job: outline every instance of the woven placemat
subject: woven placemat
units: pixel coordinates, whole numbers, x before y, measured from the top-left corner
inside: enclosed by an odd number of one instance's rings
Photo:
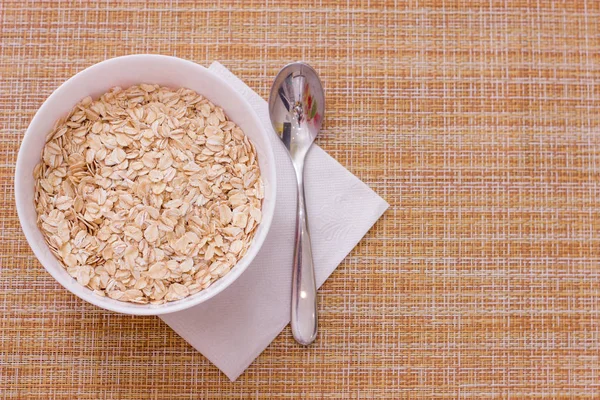
[[[0,6],[0,398],[76,399],[205,398],[385,398],[600,397],[600,1],[373,1],[339,2],[174,1],[90,3],[83,1],[39,2],[4,0]],[[85,67],[110,57],[145,52],[174,55],[206,65],[217,59],[264,97],[277,70],[288,61],[307,60],[320,72],[327,91],[327,119],[318,144],[392,204],[389,210],[320,290],[321,336],[307,350],[294,343],[288,328],[234,384],[157,318],[122,316],[90,306],[62,289],[34,258],[17,223],[12,177],[21,138],[36,109],[61,82]]]

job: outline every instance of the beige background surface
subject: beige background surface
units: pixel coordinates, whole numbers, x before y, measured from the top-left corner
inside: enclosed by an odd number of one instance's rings
[[[417,1],[297,2],[249,1],[65,2],[2,1],[0,5],[0,398],[104,398],[265,398],[475,398],[600,397],[600,3],[596,1]],[[320,145],[386,199],[392,206],[320,290],[321,336],[309,350],[295,345],[288,328],[234,384],[157,318],[121,316],[92,307],[64,291],[37,262],[20,231],[14,206],[13,175],[20,139],[37,108],[61,82],[85,67],[110,57],[145,52],[174,55],[206,65],[217,59],[264,97],[277,70],[288,61],[302,59],[317,67],[327,88],[328,111]]]

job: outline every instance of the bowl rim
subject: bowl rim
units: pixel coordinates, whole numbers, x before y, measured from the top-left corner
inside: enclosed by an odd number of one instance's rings
[[[255,236],[247,253],[224,277],[219,278],[216,282],[228,277],[224,282],[216,286],[212,285],[208,288],[183,299],[158,305],[138,304],[111,299],[94,294],[92,290],[77,283],[80,287],[86,289],[81,293],[76,293],[70,288],[73,278],[68,277],[49,267],[42,261],[45,257],[42,251],[43,246],[47,246],[46,242],[41,243],[33,238],[34,232],[23,223],[26,217],[25,203],[27,199],[20,198],[21,188],[25,184],[19,177],[24,175],[25,163],[23,154],[28,150],[35,139],[32,132],[42,120],[46,110],[50,109],[58,97],[72,85],[76,85],[79,80],[111,64],[117,65],[125,61],[136,59],[143,61],[152,62],[158,60],[169,63],[178,63],[184,66],[196,68],[199,73],[208,76],[241,101],[250,120],[264,135],[268,135],[268,131],[261,122],[248,100],[225,80],[200,64],[177,57],[155,54],[135,54],[111,58],[92,65],[80,71],[59,85],[44,101],[35,114],[28,126],[22,139],[17,156],[14,178],[15,201],[20,225],[29,245],[39,262],[50,275],[67,290],[78,297],[98,307],[115,312],[132,315],[159,315],[172,313],[191,308],[208,300],[220,293],[238,279],[251,263],[261,248],[269,232],[274,214],[276,198],[276,174],[274,150],[270,139],[266,138],[265,152],[268,159],[267,164],[273,166],[273,177],[265,191],[265,198],[270,198],[269,207],[263,214],[261,222],[262,231],[260,236]],[[35,229],[42,233],[36,225]]]

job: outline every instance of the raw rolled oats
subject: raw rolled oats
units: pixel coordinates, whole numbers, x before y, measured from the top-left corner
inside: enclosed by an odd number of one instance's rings
[[[36,207],[39,226],[49,247],[72,277],[98,294],[123,301],[158,304],[181,299],[204,289],[223,276],[246,254],[261,218],[261,206],[264,193],[255,148],[239,127],[227,118],[222,109],[194,91],[184,88],[173,90],[155,85],[143,84],[126,89],[114,88],[96,100],[85,98],[65,117],[58,121],[48,136],[41,161],[34,170]]]

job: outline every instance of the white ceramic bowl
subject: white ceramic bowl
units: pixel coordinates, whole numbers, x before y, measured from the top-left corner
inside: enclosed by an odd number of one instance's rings
[[[276,187],[274,153],[266,131],[248,102],[222,79],[200,65],[179,58],[157,55],[132,55],[110,59],[87,68],[62,84],[44,103],[35,115],[26,132],[19,151],[15,176],[15,195],[19,219],[28,242],[36,256],[49,273],[63,286],[78,297],[102,308],[122,313],[138,315],[154,315],[170,313],[186,309],[201,303],[220,293],[241,275],[261,248],[269,229],[274,211]],[[37,216],[33,201],[34,195],[33,169],[40,159],[46,136],[52,128],[56,120],[68,113],[77,102],[87,96],[98,97],[114,86],[126,87],[141,83],[156,83],[174,88],[185,87],[195,90],[223,108],[228,116],[240,126],[256,147],[261,172],[265,187],[265,196],[262,208],[262,219],[248,252],[229,272],[206,289],[185,299],[160,305],[140,305],[98,296],[72,278],[58,262],[46,244],[36,222]]]

